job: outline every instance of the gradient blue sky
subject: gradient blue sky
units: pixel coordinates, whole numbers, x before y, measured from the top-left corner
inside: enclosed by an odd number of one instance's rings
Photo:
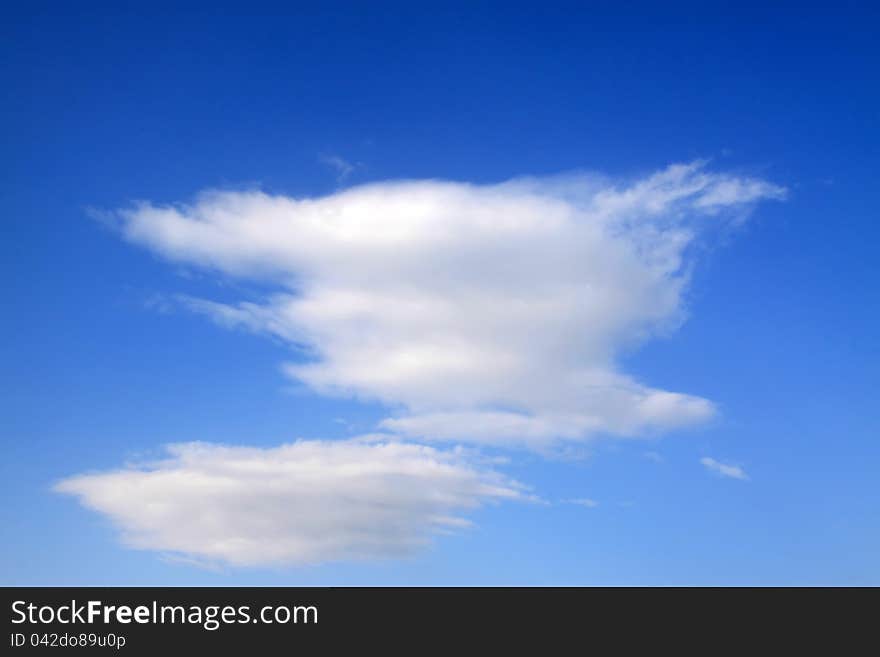
[[[2,325],[2,579],[3,584],[276,585],[453,584],[880,584],[880,501],[877,385],[880,318],[878,139],[878,12],[855,5],[747,7],[743,3],[643,4],[471,3],[436,6],[325,2],[322,10],[253,4],[182,9],[153,3],[146,12],[89,4],[87,9],[29,3],[24,14],[5,7],[0,29],[2,266],[6,302]],[[331,439],[368,431],[387,414],[380,405],[291,390],[278,368],[289,352],[275,340],[219,327],[204,317],[154,302],[177,294],[237,298],[256,289],[252,283],[200,274],[164,261],[94,219],[95,211],[119,208],[141,198],[159,204],[186,201],[205,188],[254,188],[294,196],[324,195],[361,182],[431,177],[483,184],[581,169],[627,178],[702,158],[715,170],[745,172],[789,189],[787,201],[761,203],[747,223],[700,256],[687,297],[688,321],[677,331],[626,355],[622,368],[641,381],[714,400],[721,412],[706,425],[648,440],[590,441],[585,458],[571,460],[514,450],[503,472],[531,486],[546,501],[590,497],[599,505],[501,503],[467,513],[474,527],[438,537],[426,551],[403,559],[284,568],[203,568],[121,545],[112,523],[50,487],[69,475],[115,468],[168,444],[195,440],[269,447],[301,437]],[[742,466],[749,480],[719,476],[700,464],[707,457]],[[330,157],[355,165],[340,182]]]

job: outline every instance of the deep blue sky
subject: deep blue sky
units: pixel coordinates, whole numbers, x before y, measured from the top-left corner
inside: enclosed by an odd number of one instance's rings
[[[2,323],[2,582],[9,584],[880,584],[880,449],[877,402],[880,268],[878,264],[880,12],[855,5],[744,7],[742,3],[572,5],[327,3],[319,10],[252,4],[184,9],[152,4],[148,10],[29,4],[19,15],[7,6],[0,21],[0,124],[3,152],[0,199],[5,310]],[[476,529],[442,538],[422,556],[402,561],[296,569],[207,571],[121,547],[110,524],[48,488],[64,475],[115,467],[166,442],[197,440],[270,445],[300,437],[344,437],[340,415],[367,430],[382,414],[367,405],[287,392],[277,366],[284,348],[262,338],[222,330],[201,317],[148,307],[157,294],[223,294],[211,280],[187,277],[94,221],[88,209],[116,208],[136,199],[178,202],[207,187],[260,186],[267,191],[311,195],[334,191],[337,183],[322,154],[360,163],[346,182],[429,177],[481,182],[584,168],[627,176],[698,158],[711,158],[713,166],[750,172],[789,188],[788,201],[762,206],[751,223],[699,263],[691,293],[690,320],[669,339],[653,342],[627,359],[628,372],[666,387],[701,394],[719,403],[723,414],[710,426],[653,442],[603,441],[586,461],[564,463],[519,453],[509,470],[553,500],[584,495],[603,501],[599,507],[502,505],[475,513]],[[706,454],[744,464],[748,482],[712,477],[697,461]],[[646,448],[662,454],[662,464],[643,458]]]

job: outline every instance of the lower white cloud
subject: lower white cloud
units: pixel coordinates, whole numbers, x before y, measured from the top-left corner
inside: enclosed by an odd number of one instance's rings
[[[459,514],[487,502],[530,498],[523,486],[468,458],[463,450],[441,450],[413,444],[354,441],[301,441],[272,448],[234,447],[203,443],[169,444],[165,460],[108,472],[73,476],[57,483],[54,490],[75,496],[84,506],[107,516],[120,530],[124,543],[132,547],[160,551],[207,563],[222,563],[239,566],[298,564],[405,556],[426,546],[434,534],[467,526],[469,522]]]

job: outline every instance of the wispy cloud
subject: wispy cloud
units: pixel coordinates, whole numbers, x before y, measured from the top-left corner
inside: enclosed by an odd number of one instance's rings
[[[337,183],[341,184],[354,172],[358,165],[347,160],[337,155],[327,154],[319,154],[319,161],[333,171],[336,177]]]
[[[651,461],[655,463],[660,463],[664,462],[663,456],[659,453],[655,451],[647,451],[643,453],[644,458]]]
[[[85,506],[107,516],[121,531],[124,542],[131,547],[155,550],[200,563],[246,566],[317,563],[327,561],[392,557],[410,554],[428,544],[433,534],[464,528],[470,523],[460,514],[487,502],[530,499],[522,486],[480,463],[469,461],[461,450],[442,450],[409,444],[356,441],[302,441],[274,448],[232,447],[205,443],[171,444],[166,460],[102,473],[73,476],[58,483],[54,490],[75,496]]]
[[[298,350],[299,359],[284,366],[287,375],[321,393],[377,400],[397,409],[380,427],[411,439],[522,446],[545,451],[562,441],[582,441],[599,435],[633,437],[699,424],[714,416],[715,404],[697,395],[654,387],[622,372],[617,356],[637,343],[674,330],[683,320],[691,248],[698,239],[711,239],[712,229],[738,222],[756,201],[782,198],[786,190],[762,180],[707,171],[701,162],[674,166],[636,180],[621,183],[596,175],[524,178],[490,186],[429,180],[365,184],[319,198],[299,199],[250,191],[206,192],[191,205],[161,206],[142,204],[119,212],[124,236],[171,259],[221,275],[259,277],[277,285],[277,293],[257,302],[224,303],[191,300],[189,305],[225,324],[275,336]]]
[[[599,506],[599,502],[589,498],[575,498],[571,499],[564,500],[565,503],[570,504],[576,505],[588,508],[594,508]]]
[[[741,467],[734,465],[720,462],[710,457],[702,457],[700,462],[705,468],[720,475],[720,476],[742,480],[748,480],[749,477]]]

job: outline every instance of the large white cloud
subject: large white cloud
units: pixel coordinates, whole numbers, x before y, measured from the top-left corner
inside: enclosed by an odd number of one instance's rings
[[[202,443],[169,445],[166,460],[116,471],[70,477],[57,484],[55,490],[76,496],[83,505],[108,516],[121,530],[125,542],[132,547],[162,551],[205,562],[242,566],[316,563],[344,559],[379,558],[406,555],[424,546],[437,531],[449,531],[469,524],[458,514],[488,501],[529,498],[520,485],[468,460],[460,450],[442,450],[403,443],[376,443],[356,441],[301,441],[271,449],[222,446]]]
[[[756,201],[784,197],[784,189],[755,178],[710,172],[700,163],[675,166],[624,184],[589,175],[516,180],[493,186],[428,180],[374,183],[315,198],[298,199],[256,192],[204,192],[193,204],[165,207],[144,203],[119,213],[123,235],[171,259],[231,276],[258,276],[277,285],[277,293],[266,299],[229,304],[192,298],[186,303],[222,322],[278,336],[300,351],[300,359],[285,366],[286,373],[322,393],[358,396],[385,402],[392,410],[381,427],[411,438],[464,441],[543,448],[559,440],[579,440],[602,434],[633,436],[700,423],[714,414],[714,403],[695,395],[654,388],[623,373],[617,361],[621,351],[678,325],[683,317],[691,247],[701,235],[741,219]]]

